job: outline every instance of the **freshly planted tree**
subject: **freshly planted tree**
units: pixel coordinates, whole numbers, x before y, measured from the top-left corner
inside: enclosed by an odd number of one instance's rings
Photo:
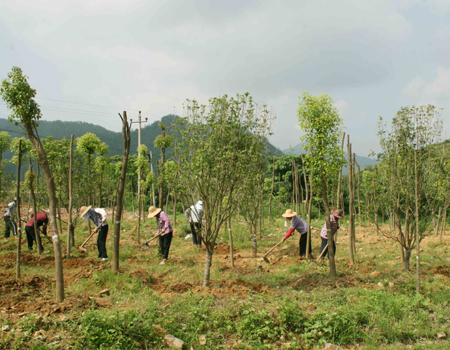
[[[180,137],[175,148],[175,160],[178,165],[178,179],[183,189],[182,194],[184,203],[194,203],[200,199],[203,201],[203,217],[205,221],[200,234],[207,250],[203,285],[208,287],[214,246],[219,231],[226,223],[239,204],[239,196],[245,185],[247,177],[252,176],[252,162],[256,154],[260,152],[262,140],[270,131],[273,118],[266,108],[256,108],[251,97],[246,94],[231,98],[226,96],[210,99],[209,106],[199,105],[197,101],[187,101],[185,117],[179,121],[179,133]]]
[[[34,99],[36,91],[30,87],[26,76],[24,76],[21,69],[17,67],[13,67],[7,79],[3,80],[0,94],[10,110],[12,114],[7,118],[16,124],[23,126],[30,140],[33,144],[39,156],[39,160],[43,170],[49,198],[49,213],[50,211],[49,224],[53,237],[56,273],[56,298],[59,303],[64,299],[64,293],[63,272],[61,252],[61,245],[58,233],[56,218],[56,212],[57,204],[55,184],[45,151],[41,143],[37,130],[38,122],[42,115],[39,106]]]
[[[311,163],[314,168],[314,172],[318,175],[317,181],[320,186],[314,186],[321,188],[323,202],[325,210],[325,218],[327,227],[330,268],[330,276],[335,278],[336,274],[334,244],[334,234],[331,230],[329,201],[328,200],[327,182],[332,177],[337,177],[342,161],[341,149],[339,142],[342,134],[341,130],[342,120],[339,116],[338,109],[333,105],[333,101],[329,95],[312,96],[308,93],[304,93],[300,99],[298,111],[299,124],[304,132],[304,134],[301,138],[305,143],[306,149],[312,153]]]
[[[380,156],[381,162],[378,167],[381,180],[377,188],[383,208],[392,211],[393,219],[395,223],[395,231],[387,231],[378,226],[378,230],[387,237],[397,241],[405,250],[405,270],[409,270],[410,257],[412,252],[424,237],[430,225],[429,220],[417,220],[420,218],[429,216],[432,210],[426,200],[427,194],[430,190],[429,186],[430,172],[434,167],[430,151],[430,146],[440,138],[441,126],[437,117],[439,112],[434,106],[402,107],[392,121],[391,131],[380,121],[379,135],[382,152]]]

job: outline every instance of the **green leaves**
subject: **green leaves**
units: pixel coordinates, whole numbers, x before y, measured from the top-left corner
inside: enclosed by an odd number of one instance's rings
[[[22,70],[18,67],[13,67],[11,72],[8,74],[8,78],[3,81],[0,90],[0,94],[10,110],[11,110],[11,115],[7,118],[18,126],[20,121],[20,123],[31,123],[31,125],[35,127],[37,126],[37,122],[42,116],[39,106],[34,100],[36,94],[35,90],[31,88],[28,82],[28,77],[23,75]]]

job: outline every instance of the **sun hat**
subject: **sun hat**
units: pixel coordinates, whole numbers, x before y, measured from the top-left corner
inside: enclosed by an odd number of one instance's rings
[[[85,207],[87,206],[82,206],[80,209],[79,213],[79,217],[83,217],[92,207],[92,206]]]
[[[336,217],[337,218],[342,219],[344,218],[343,211],[342,209],[336,209],[338,210],[334,210],[332,213],[332,215]]]
[[[297,213],[292,211],[291,209],[287,209],[285,213],[281,215],[283,216],[281,217],[290,218],[288,217],[293,217],[297,215]]]
[[[161,208],[155,208],[154,206],[150,206],[152,207],[149,207],[148,212],[149,212],[148,217],[149,218],[155,217],[157,214],[161,212]]]

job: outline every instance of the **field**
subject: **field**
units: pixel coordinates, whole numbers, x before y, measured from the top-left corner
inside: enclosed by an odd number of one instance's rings
[[[160,266],[155,243],[146,252],[136,240],[136,220],[131,213],[126,213],[121,236],[120,273],[111,272],[111,260],[105,263],[96,257],[95,237],[86,255],[73,248],[73,257],[63,260],[66,300],[60,304],[54,303],[54,264],[52,247],[44,240],[45,253],[41,256],[22,245],[22,279],[15,280],[16,243],[12,237],[6,242],[2,239],[0,247],[0,349],[166,349],[163,337],[169,333],[184,341],[189,349],[319,349],[330,343],[346,349],[448,349],[450,326],[450,266],[448,251],[450,236],[448,231],[442,243],[435,237],[426,237],[421,243],[421,296],[415,295],[415,260],[411,262],[412,271],[404,272],[398,245],[376,234],[372,226],[356,228],[357,264],[351,267],[348,257],[348,238],[345,228],[339,231],[337,242],[337,280],[328,278],[328,261],[300,260],[298,256],[298,233],[269,255],[270,265],[262,260],[263,253],[280,240],[285,232],[284,222],[280,219],[269,223],[265,220],[257,258],[251,258],[251,244],[245,223],[235,219],[233,223],[235,267],[231,268],[228,235],[225,229],[214,251],[210,288],[202,288],[205,251],[193,247],[191,239],[185,239],[181,226],[176,226],[168,263]],[[77,246],[88,235],[85,222],[78,224],[76,232]],[[147,220],[143,225],[143,237],[148,239],[155,228],[154,220]],[[318,230],[313,232],[313,254],[317,257],[320,245]],[[112,260],[113,226],[109,230],[107,245],[109,256]],[[322,222],[313,222],[313,228],[321,227]]]

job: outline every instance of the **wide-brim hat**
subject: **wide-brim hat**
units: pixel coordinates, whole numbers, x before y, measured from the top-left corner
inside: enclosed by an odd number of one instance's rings
[[[341,209],[337,209],[339,210],[334,210],[332,213],[332,215],[336,217],[336,218],[343,219],[344,219],[344,217],[343,210]]]
[[[161,212],[162,209],[161,208],[157,208],[153,206],[152,206],[148,208],[149,215],[148,213],[148,218],[152,218],[156,216],[157,214]]]
[[[281,217],[290,218],[288,217],[293,217],[297,215],[297,213],[292,211],[291,209],[287,209],[285,213],[281,215],[283,216]]]
[[[89,207],[83,206],[80,209],[79,213],[79,217],[84,217],[84,215],[93,207],[91,206],[87,206]]]

